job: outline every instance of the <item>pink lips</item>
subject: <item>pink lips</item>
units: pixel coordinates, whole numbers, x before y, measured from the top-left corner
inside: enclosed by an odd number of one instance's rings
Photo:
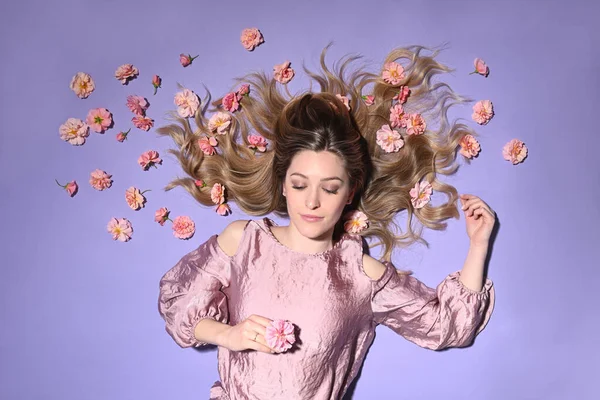
[[[320,221],[324,218],[322,217],[321,217],[310,215],[303,215],[301,214],[302,219],[308,222],[315,222]]]

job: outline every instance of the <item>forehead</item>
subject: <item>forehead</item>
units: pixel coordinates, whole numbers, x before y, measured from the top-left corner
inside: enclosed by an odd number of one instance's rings
[[[293,158],[288,169],[287,174],[288,176],[295,172],[300,173],[309,177],[313,177],[318,178],[336,176],[342,179],[347,178],[347,173],[341,158],[334,154],[328,151],[323,151],[317,152],[306,150],[297,153]]]

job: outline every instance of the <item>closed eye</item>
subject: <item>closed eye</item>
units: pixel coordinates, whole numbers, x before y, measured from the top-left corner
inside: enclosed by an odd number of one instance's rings
[[[329,194],[334,194],[334,195],[338,193],[338,189],[334,190],[330,190],[323,188],[324,191]],[[306,186],[292,186],[293,189],[298,190],[302,190],[306,188]]]

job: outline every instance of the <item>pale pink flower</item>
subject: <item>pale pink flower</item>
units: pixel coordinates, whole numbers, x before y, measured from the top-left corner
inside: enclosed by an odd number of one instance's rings
[[[516,139],[513,139],[505,145],[502,152],[505,160],[510,161],[514,165],[522,162],[526,158],[528,154],[528,150],[524,143],[520,140]]]
[[[164,226],[164,224],[169,218],[170,211],[165,207],[162,207],[155,212],[155,216],[154,220],[162,226]]]
[[[88,97],[95,89],[95,84],[92,78],[89,74],[83,72],[79,72],[74,75],[70,83],[70,89],[80,98],[84,99]]]
[[[370,106],[374,104],[375,96],[371,95],[363,95],[362,98],[367,106]]]
[[[135,95],[129,95],[127,98],[126,105],[130,111],[139,116],[144,116],[149,104],[145,98],[141,96]]]
[[[134,210],[138,210],[144,207],[146,202],[146,198],[142,195],[149,190],[141,192],[139,189],[132,186],[126,190],[125,197],[126,201],[130,208]]]
[[[248,84],[242,84],[238,89],[236,93],[240,101],[243,96],[248,96],[250,91],[250,85]]]
[[[474,63],[475,70],[469,74],[474,74],[476,73],[486,77],[489,75],[489,68],[486,64],[485,61],[479,58],[475,58]]]
[[[73,118],[69,118],[66,122],[59,127],[60,138],[65,141],[73,145],[83,145],[86,140],[85,138],[89,136],[89,126],[79,119]]]
[[[473,107],[473,112],[472,117],[474,121],[481,125],[485,125],[491,120],[494,115],[493,106],[492,102],[489,100],[481,100],[476,103]]]
[[[153,127],[154,123],[153,119],[143,116],[135,116],[131,120],[135,127],[142,130],[147,131]]]
[[[404,122],[403,123],[404,111],[402,105],[398,103],[399,104],[396,104],[390,108],[390,124],[392,128],[397,127],[401,127],[406,126]]]
[[[396,85],[400,83],[405,77],[404,69],[403,66],[395,62],[389,62],[384,65],[384,69],[382,73],[382,77],[384,81],[392,85]]]
[[[426,129],[426,123],[424,119],[421,114],[417,113],[413,113],[406,116],[406,133],[410,135],[419,135],[424,133]]]
[[[241,43],[246,50],[251,51],[265,41],[262,34],[257,28],[247,28],[242,31],[240,38]]]
[[[217,138],[213,137],[204,136],[198,140],[198,143],[201,150],[204,154],[209,155],[214,155],[216,152],[215,148],[218,144]]]
[[[115,72],[115,78],[120,81],[124,85],[128,83],[128,81],[137,77],[139,73],[138,68],[131,64],[124,64],[119,66]]]
[[[224,203],[218,205],[217,206],[215,210],[218,214],[222,216],[226,216],[230,214],[231,212],[231,210],[228,204]]]
[[[112,175],[107,174],[106,172],[99,169],[93,170],[90,175],[90,178],[89,182],[92,187],[97,190],[101,191],[111,187],[113,181],[111,180]]]
[[[294,325],[288,321],[279,319],[275,319],[266,327],[265,339],[268,346],[276,352],[281,353],[291,349],[296,340]]]
[[[131,130],[131,128],[128,130],[123,132],[123,131],[118,133],[116,136],[117,141],[121,142],[125,142],[123,141],[126,140],[128,135]]]
[[[126,242],[130,240],[132,236],[133,230],[132,226],[129,220],[125,218],[111,218],[107,226],[107,230],[112,236],[113,240],[118,240],[124,242]]]
[[[157,91],[157,89],[161,87],[161,83],[162,81],[159,75],[154,75],[152,80],[152,84],[154,88],[154,93],[152,94],[156,95]]]
[[[202,188],[206,186],[207,186],[204,180],[200,179],[199,180],[195,180],[195,182],[194,182],[196,186]]]
[[[397,152],[404,146],[404,142],[399,132],[390,128],[389,124],[384,124],[376,133],[376,142],[385,152],[389,153],[393,152]]]
[[[159,153],[153,150],[149,150],[140,155],[139,159],[138,160],[139,165],[141,166],[143,170],[147,170],[152,166],[156,167],[156,164],[161,164],[163,160],[159,158]]]
[[[211,191],[211,200],[212,200],[214,204],[220,204],[224,203],[225,199],[225,187],[219,183],[215,183],[212,188]]]
[[[261,152],[265,152],[268,143],[267,143],[265,138],[259,135],[248,135],[248,140],[250,144],[247,146],[251,149],[255,149],[257,151]]]
[[[93,130],[98,133],[102,133],[112,125],[112,114],[105,108],[96,108],[90,110],[87,115],[86,120],[87,125]]]
[[[413,188],[411,189],[409,193],[411,197],[411,203],[415,209],[423,208],[426,204],[430,202],[431,195],[433,190],[431,185],[427,180],[422,182],[417,182]]]
[[[280,83],[285,84],[289,82],[294,76],[295,72],[290,66],[290,61],[286,61],[281,64],[275,65],[273,69],[274,71],[274,79]]]
[[[473,135],[467,134],[461,138],[459,143],[461,148],[460,150],[460,154],[467,158],[471,159],[471,158],[475,157],[479,154],[480,150],[480,144]]]
[[[368,227],[369,222],[367,217],[362,211],[354,210],[347,213],[344,217],[345,222],[344,225],[344,230],[349,233],[356,234],[360,233]]]
[[[209,130],[218,134],[223,135],[227,133],[229,129],[231,122],[231,115],[223,112],[219,112],[212,115],[209,120],[208,125]]]
[[[78,186],[75,180],[67,183],[66,185],[61,185],[55,178],[56,183],[64,189],[65,189],[69,196],[72,197],[76,194],[78,190]]]
[[[342,95],[338,94],[336,94],[336,97],[342,101],[342,102],[346,107],[349,111],[351,109],[349,104],[349,100],[347,96]]]
[[[197,95],[191,90],[187,89],[184,89],[175,95],[174,102],[176,106],[178,106],[177,112],[180,117],[183,118],[193,117],[198,109],[200,105],[200,101]]]
[[[190,54],[186,55],[183,53],[181,53],[179,59],[182,66],[185,67],[189,66],[193,61],[195,59],[200,56],[196,56],[192,57]]]
[[[232,112],[234,112],[239,109],[239,105],[240,106],[237,94],[234,92],[230,92],[225,95],[222,100],[222,105],[225,110]]]
[[[393,100],[397,100],[400,104],[405,104],[411,92],[411,90],[406,86],[401,86],[398,93],[393,98]]]
[[[172,227],[174,236],[180,239],[189,239],[194,235],[195,231],[195,224],[193,220],[188,216],[177,216],[173,221]]]

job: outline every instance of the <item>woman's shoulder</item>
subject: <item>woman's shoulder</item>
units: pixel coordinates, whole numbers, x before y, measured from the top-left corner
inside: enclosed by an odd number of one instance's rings
[[[372,280],[379,280],[384,274],[386,270],[386,265],[367,254],[363,252],[363,269],[365,274]]]
[[[253,220],[237,220],[232,222],[217,236],[217,240],[219,245],[224,252],[229,256],[233,256],[236,252],[240,243],[245,230],[247,226]]]

